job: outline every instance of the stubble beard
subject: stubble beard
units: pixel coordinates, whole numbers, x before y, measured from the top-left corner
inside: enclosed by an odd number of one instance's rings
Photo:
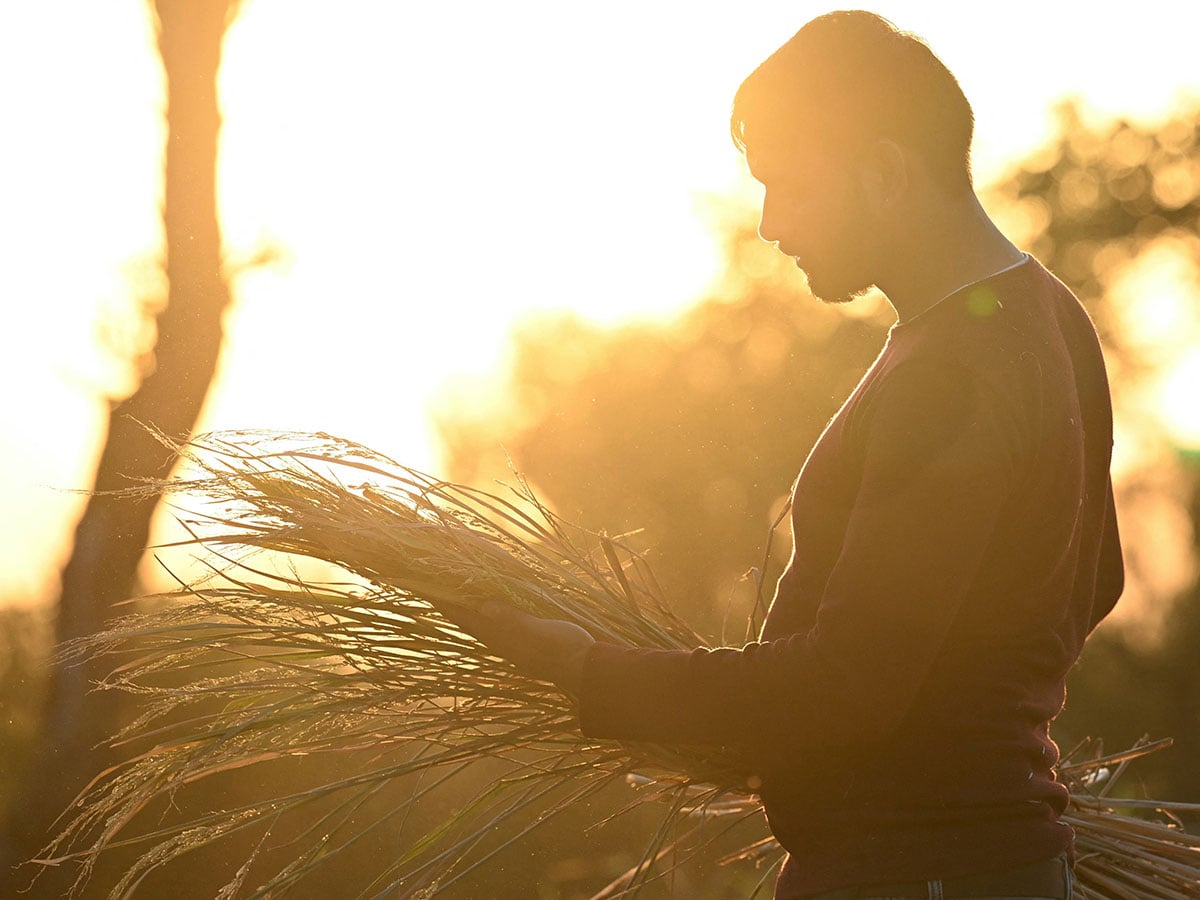
[[[835,286],[814,278],[808,271],[804,269],[809,291],[813,297],[823,304],[833,306],[838,306],[848,304],[870,293],[873,285],[869,284],[861,284],[853,286]]]
[[[825,305],[834,306],[839,306],[851,303],[867,295],[871,289],[871,285],[864,287],[855,289],[849,292],[845,292],[831,296],[821,293],[813,292],[816,299]]]

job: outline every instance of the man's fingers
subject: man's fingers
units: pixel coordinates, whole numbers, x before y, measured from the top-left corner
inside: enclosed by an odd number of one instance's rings
[[[571,692],[577,693],[584,659],[594,640],[588,632],[579,626],[564,620],[545,619],[525,613],[499,601],[489,600],[469,606],[451,601],[438,601],[434,606],[455,626],[484,644],[491,653],[509,660],[526,674],[539,679],[554,682]]]
[[[451,601],[440,600],[433,605],[452,625],[468,634],[488,644],[487,635],[495,631],[493,617],[484,613],[481,607],[467,605]]]
[[[488,600],[481,604],[470,606],[453,602],[439,602],[437,606],[444,616],[460,629],[475,638],[497,654],[507,657],[513,648],[514,641],[519,641],[524,633],[522,629],[525,619],[534,619],[498,601]]]
[[[499,619],[507,613],[512,613],[517,611],[495,599],[488,599],[481,604],[480,611],[484,616],[494,619]]]

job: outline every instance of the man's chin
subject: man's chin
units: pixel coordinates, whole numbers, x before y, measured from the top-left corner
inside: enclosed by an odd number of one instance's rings
[[[827,305],[841,305],[849,303],[869,293],[873,285],[837,285],[814,279],[811,274],[805,272],[810,293],[820,302]]]
[[[871,292],[871,284],[865,284],[855,287],[835,286],[835,284],[824,284],[812,281],[809,277],[809,291],[815,298],[828,306],[840,306],[854,301]]]

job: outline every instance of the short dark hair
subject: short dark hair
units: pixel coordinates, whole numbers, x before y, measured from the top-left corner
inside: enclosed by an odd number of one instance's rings
[[[868,11],[832,11],[811,21],[753,71],[736,91],[730,125],[734,142],[742,152],[786,152],[808,145],[849,152],[877,138],[890,138],[920,155],[937,178],[950,187],[971,186],[970,150],[974,121],[972,109],[955,77],[919,37]]]

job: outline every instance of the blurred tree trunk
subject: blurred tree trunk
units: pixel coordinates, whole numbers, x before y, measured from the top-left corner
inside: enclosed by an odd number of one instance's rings
[[[134,394],[111,410],[106,443],[98,465],[95,489],[76,531],[74,550],[63,573],[56,636],[62,642],[95,633],[114,617],[114,605],[130,596],[147,539],[156,500],[133,501],[103,493],[128,487],[143,478],[161,478],[170,473],[171,457],[144,426],[150,425],[173,437],[188,437],[197,421],[218,361],[222,339],[222,315],[230,296],[221,265],[222,254],[215,193],[217,148],[220,125],[216,83],[223,38],[240,0],[153,0],[159,23],[158,42],[167,84],[164,223],[169,301],[159,318],[154,368]],[[16,855],[34,853],[50,835],[43,830],[94,774],[100,758],[92,749],[113,731],[115,708],[103,695],[87,695],[92,683],[104,674],[103,664],[56,665],[51,675],[39,755],[27,781],[27,803],[21,804],[10,838]]]

